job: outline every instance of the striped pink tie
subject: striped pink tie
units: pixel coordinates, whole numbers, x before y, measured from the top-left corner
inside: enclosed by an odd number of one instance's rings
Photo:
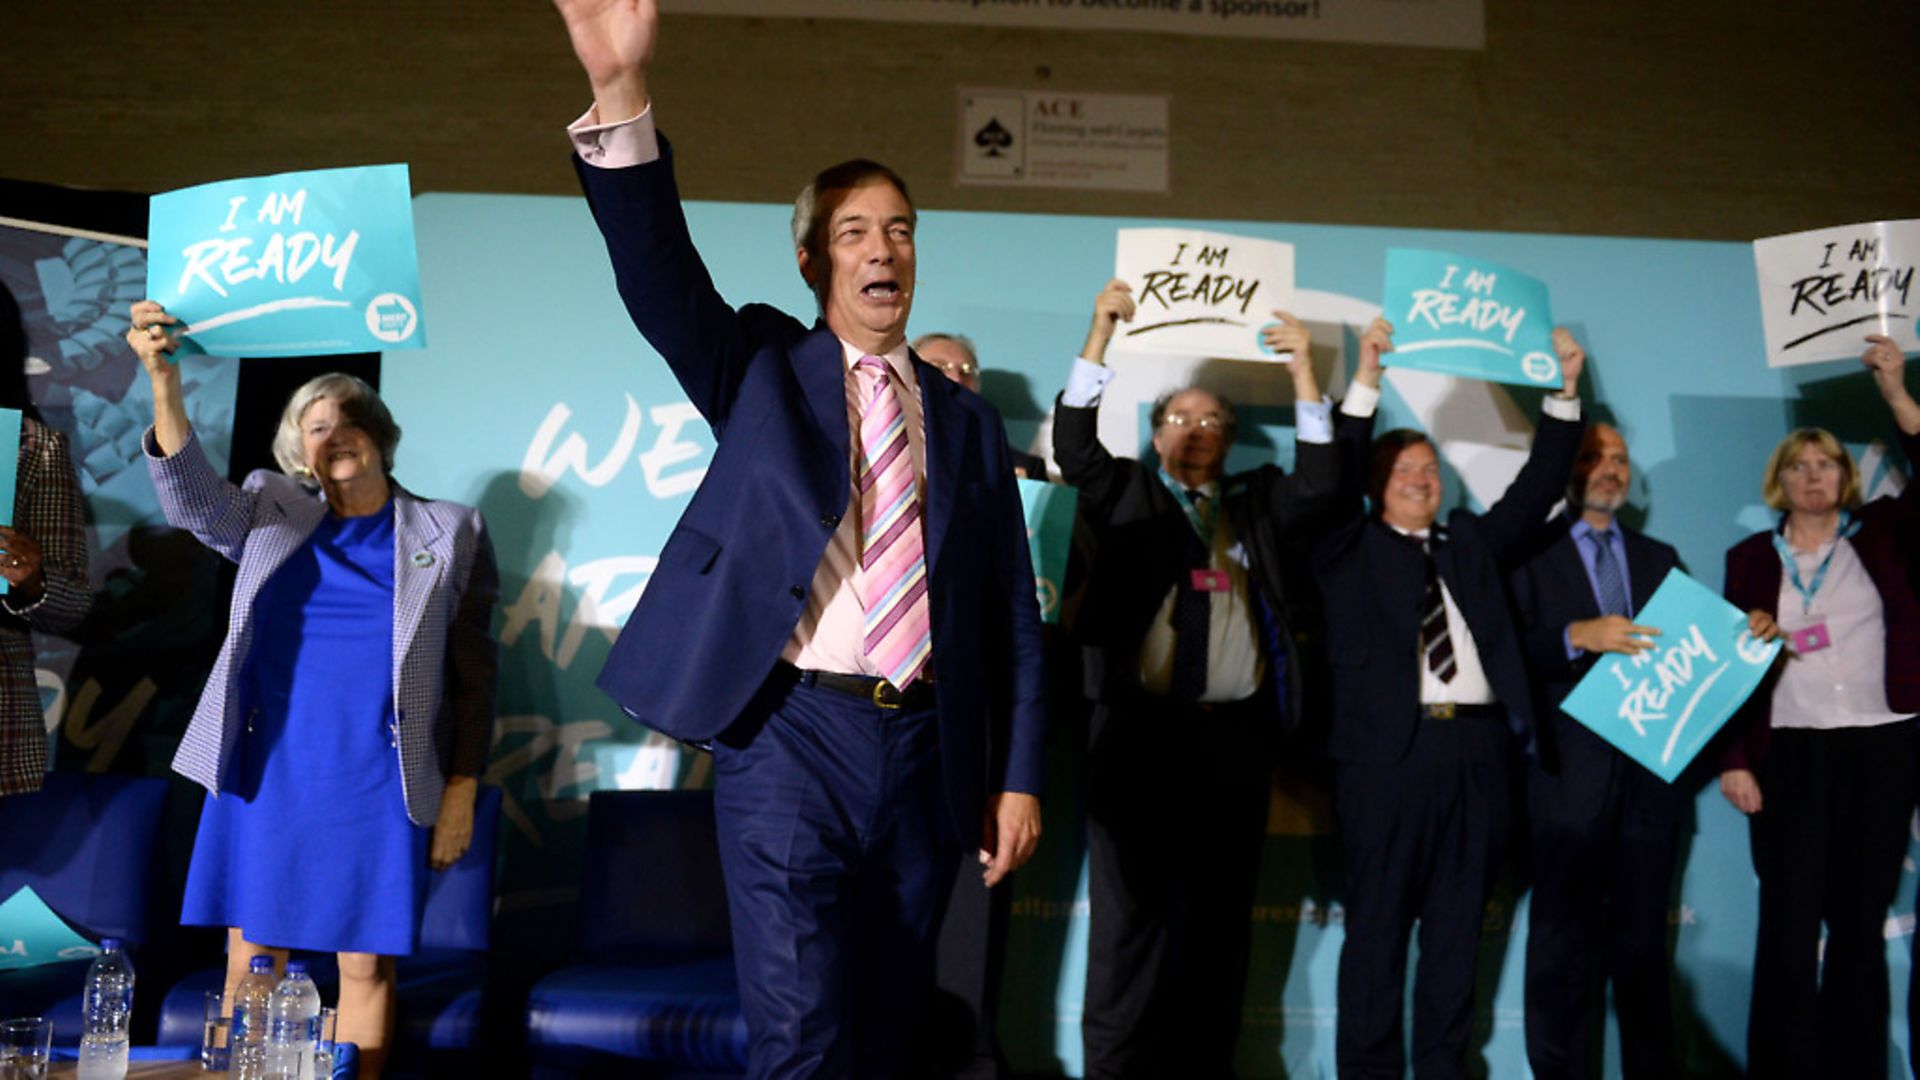
[[[857,393],[856,409],[860,417],[860,454],[861,558],[854,582],[865,613],[865,651],[879,670],[897,687],[906,687],[923,669],[931,650],[923,533],[915,474],[905,421],[889,366],[881,357],[865,356],[855,366],[850,392]]]

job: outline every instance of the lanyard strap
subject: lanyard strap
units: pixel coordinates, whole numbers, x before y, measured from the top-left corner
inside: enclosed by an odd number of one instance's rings
[[[1803,599],[1803,613],[1810,613],[1815,596],[1823,585],[1841,541],[1849,538],[1859,531],[1859,523],[1854,522],[1849,511],[1841,511],[1836,533],[1828,552],[1814,573],[1810,583],[1804,582],[1800,575],[1796,559],[1784,536],[1784,518],[1781,528],[1773,533],[1773,543],[1789,581]]]
[[[1163,468],[1158,471],[1159,479],[1179,504],[1203,545],[1211,552],[1212,546],[1214,517],[1218,498],[1206,497],[1206,508],[1204,512],[1194,505],[1186,489]]]

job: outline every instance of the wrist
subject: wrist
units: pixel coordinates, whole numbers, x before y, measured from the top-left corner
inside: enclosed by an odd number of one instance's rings
[[[594,81],[593,88],[598,124],[622,123],[640,116],[651,105],[644,74],[636,71],[622,73],[604,81]]]

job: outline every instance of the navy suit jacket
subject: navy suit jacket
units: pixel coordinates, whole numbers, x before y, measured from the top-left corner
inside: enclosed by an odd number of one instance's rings
[[[773,670],[807,603],[812,580],[850,499],[850,441],[842,344],[825,326],[809,327],[770,306],[752,304],[735,310],[720,297],[689,235],[672,171],[671,149],[662,139],[660,160],[619,170],[574,163],[610,253],[620,292],[637,327],[663,358],[712,429],[717,448],[707,474],[662,550],[646,590],[616,642],[597,683],[637,722],[682,740],[707,741],[733,725]],[[926,440],[925,532],[935,687],[949,803],[962,843],[974,843],[987,791],[1039,792],[1042,768],[1045,688],[1041,625],[1019,499],[1002,422],[989,403],[915,358]]]
[[[1591,652],[1569,659],[1564,634],[1570,622],[1600,617],[1599,605],[1571,529],[1575,519],[1565,515],[1555,519],[1548,543],[1511,576],[1513,601],[1521,626],[1523,646],[1535,684],[1539,767],[1559,780],[1554,789],[1569,811],[1600,812],[1609,780],[1617,769],[1640,767],[1558,707],[1599,658]],[[1628,586],[1634,612],[1642,611],[1665,576],[1679,564],[1676,550],[1666,544],[1620,525],[1627,556]],[[1659,785],[1670,796],[1645,809],[1676,820],[1684,809],[1686,788],[1677,783]]]
[[[1360,493],[1364,488],[1373,421],[1339,414],[1336,440],[1343,448],[1344,519],[1315,547],[1314,563],[1326,609],[1326,639],[1336,704],[1326,752],[1337,761],[1390,765],[1404,756],[1412,743],[1419,717],[1419,630],[1425,591],[1425,565],[1419,545],[1397,534],[1374,515],[1363,515]],[[1530,686],[1506,590],[1506,574],[1537,544],[1552,506],[1564,491],[1585,424],[1542,415],[1527,462],[1503,496],[1482,515],[1458,509],[1445,517],[1446,538],[1432,553],[1440,576],[1471,630],[1481,664],[1516,733],[1531,741],[1533,714]]]

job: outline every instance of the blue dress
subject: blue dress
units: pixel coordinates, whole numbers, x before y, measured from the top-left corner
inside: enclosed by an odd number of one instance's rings
[[[246,659],[244,712],[251,727],[241,738],[226,791],[205,803],[188,873],[182,919],[186,925],[239,926],[250,943],[294,949],[404,955],[414,952],[426,883],[429,830],[412,824],[406,811],[398,753],[393,744],[392,652],[394,549],[393,503],[371,516],[348,518],[328,515],[305,545],[276,570],[256,598],[255,635]]]

